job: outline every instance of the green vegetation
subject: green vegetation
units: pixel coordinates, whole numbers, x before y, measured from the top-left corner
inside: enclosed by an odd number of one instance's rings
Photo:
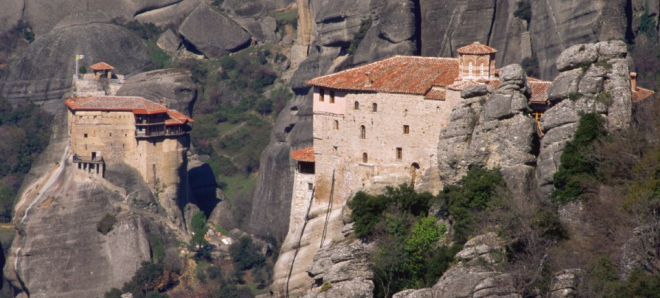
[[[355,37],[349,46],[347,52],[350,54],[354,54],[354,53],[357,49],[364,38],[365,38],[368,31],[371,27],[372,23],[372,20],[373,19],[369,18],[362,21],[359,29],[355,36]]]
[[[114,226],[114,225],[117,221],[116,217],[114,215],[107,213],[97,224],[97,231],[104,235],[106,235],[111,231],[113,230]]]
[[[325,292],[331,289],[333,285],[329,282],[327,282],[323,283],[323,284],[319,290],[319,292]]]
[[[613,102],[613,98],[610,92],[606,90],[597,94],[595,98],[595,101],[609,107],[611,106]]]
[[[596,179],[596,164],[594,160],[589,158],[593,153],[593,145],[597,140],[605,135],[604,125],[601,116],[594,113],[582,115],[578,127],[573,140],[566,144],[561,157],[561,164],[558,170],[553,177],[553,181],[555,188],[552,194],[553,202],[561,204],[569,202],[579,198],[583,193],[583,188],[586,183],[591,180]]]
[[[474,213],[487,210],[496,200],[497,190],[504,187],[505,183],[499,170],[487,170],[475,167],[469,170],[466,176],[462,178],[461,186],[445,186],[438,197],[445,202],[449,213],[453,217],[454,240],[461,244],[467,241],[469,235],[474,235],[476,224]]]
[[[245,274],[246,270],[251,270],[251,274],[253,281],[256,285],[256,289],[262,289],[269,285],[272,281],[272,266],[267,261],[266,257],[261,252],[261,247],[253,242],[252,238],[248,236],[243,236],[229,247],[229,253],[232,259],[234,266],[234,270],[233,274],[237,282],[242,283],[244,282],[243,277]]]
[[[199,260],[200,258],[209,259],[210,257],[210,251],[208,247],[208,242],[204,237],[208,229],[206,221],[207,220],[205,214],[201,211],[197,211],[193,216],[191,220],[191,226],[190,228],[193,234],[192,238],[190,241],[190,250],[196,252],[196,256]]]
[[[87,73],[87,68],[84,66],[80,66],[79,68],[79,72],[82,76],[83,75]]]
[[[156,69],[167,68],[172,66],[170,61],[171,59],[170,55],[159,47],[153,42],[147,41],[145,43],[147,47],[153,65]]]
[[[531,8],[531,4],[526,0],[524,0],[517,3],[517,8],[515,12],[514,11],[514,16],[520,19],[527,21],[528,23],[531,21],[532,13]]]
[[[170,296],[158,293],[164,285],[164,289],[171,287],[173,282],[166,273],[162,265],[148,262],[143,262],[140,268],[132,279],[124,284],[121,290],[114,288],[105,293],[104,298],[120,298],[121,293],[131,293],[134,298],[165,298]]]
[[[270,14],[276,19],[277,27],[278,32],[284,32],[286,27],[290,27],[297,30],[298,22],[298,9],[292,9],[290,10],[275,11]]]

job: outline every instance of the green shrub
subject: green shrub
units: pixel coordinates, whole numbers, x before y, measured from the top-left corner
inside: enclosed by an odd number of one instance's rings
[[[570,92],[568,96],[569,100],[574,101],[578,100],[579,99],[583,96],[582,95],[576,92]]]
[[[601,103],[606,106],[609,107],[611,106],[613,102],[613,98],[610,92],[606,90],[597,94],[595,98],[595,101]]]
[[[582,185],[582,181],[588,180],[596,178],[596,162],[591,157],[593,153],[593,143],[605,135],[604,123],[600,115],[594,113],[590,113],[582,116],[578,124],[577,130],[572,141],[566,143],[561,158],[561,163],[553,178],[554,189],[552,195],[553,202],[561,204],[569,202],[579,198],[583,192]]]
[[[151,248],[152,258],[152,262],[155,263],[162,263],[165,258],[166,252],[165,254],[165,249],[163,243],[158,235],[152,233],[149,237],[149,243]]]
[[[122,293],[123,294],[121,290],[116,288],[113,288],[104,294],[104,298],[121,298]]]
[[[142,23],[136,20],[128,22],[121,25],[133,32],[137,35],[146,40],[153,40],[164,31],[161,28],[152,23]]]
[[[492,170],[488,170],[473,166],[461,180],[460,186],[445,186],[439,196],[444,202],[453,221],[454,235],[454,240],[461,244],[465,242],[475,227],[476,223],[472,215],[474,212],[483,211],[487,209],[495,198],[497,189],[505,187],[505,183],[498,169]]]
[[[296,29],[298,25],[298,10],[296,9],[291,10],[277,11],[273,12],[273,16],[276,20],[277,30],[281,32],[284,31],[285,26],[289,25]]]
[[[352,54],[356,51],[360,44],[363,39],[365,38],[368,31],[371,27],[372,23],[372,19],[368,17],[368,19],[362,21],[360,27],[353,40],[349,46],[347,52],[350,54]]]
[[[333,286],[331,282],[324,282],[319,291],[320,292],[325,292],[331,289]]]
[[[97,231],[104,235],[106,235],[111,231],[113,230],[114,226],[114,225],[117,221],[116,217],[114,215],[107,213],[97,224]]]
[[[237,242],[233,243],[229,248],[229,253],[233,261],[234,265],[237,270],[245,270],[250,269],[255,266],[262,266],[265,262],[265,257],[261,254],[260,249],[253,241],[251,237],[245,236],[240,238]]]

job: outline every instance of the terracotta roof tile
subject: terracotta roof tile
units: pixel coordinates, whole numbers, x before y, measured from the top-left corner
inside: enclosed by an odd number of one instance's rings
[[[115,111],[131,111],[135,114],[149,114],[166,113],[168,110],[166,106],[150,101],[141,97],[123,96],[88,96],[90,97],[69,98],[64,102],[73,110],[86,110]]]
[[[449,89],[455,91],[460,91],[465,88],[471,86],[475,85],[480,84],[480,83],[473,80],[460,80],[447,87]]]
[[[632,93],[632,100],[630,100],[634,103],[640,102],[648,98],[654,94],[655,92],[651,90],[639,87],[638,87],[636,91]]]
[[[104,70],[114,70],[114,67],[104,62],[100,62],[90,66],[90,69],[95,70],[99,70],[97,71]]]
[[[537,104],[546,104],[548,100],[548,90],[552,83],[547,81],[543,81],[533,78],[529,78],[528,83],[532,91],[532,95],[530,99],[530,103]]]
[[[313,147],[310,147],[302,149],[291,152],[291,157],[295,160],[305,162],[315,162],[315,159]]]
[[[425,98],[425,99],[434,100],[445,100],[446,98],[446,89],[442,87],[434,87],[426,93]]]
[[[452,84],[458,76],[458,60],[454,58],[421,57],[413,56],[397,56],[362,66],[309,80],[307,83],[314,86],[346,90],[367,91],[424,95],[431,87]]]
[[[482,55],[491,54],[497,53],[497,50],[489,46],[482,44],[478,42],[475,42],[471,44],[457,49],[458,54],[478,55]]]
[[[170,119],[166,120],[165,123],[167,125],[179,125],[187,123],[194,123],[193,119],[188,117],[181,113],[176,110],[168,110],[168,114],[170,118]]]

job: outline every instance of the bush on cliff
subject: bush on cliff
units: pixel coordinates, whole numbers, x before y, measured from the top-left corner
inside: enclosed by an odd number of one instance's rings
[[[584,189],[588,182],[596,179],[597,171],[597,162],[591,157],[595,154],[593,144],[605,135],[604,123],[600,115],[593,113],[589,113],[581,117],[573,140],[567,143],[562,154],[560,167],[553,177],[553,181],[555,188],[552,194],[552,200],[556,203],[566,203],[577,199],[584,193]]]
[[[114,226],[114,225],[117,221],[116,217],[114,215],[107,213],[97,224],[97,231],[104,235],[106,235],[111,231],[113,230]]]

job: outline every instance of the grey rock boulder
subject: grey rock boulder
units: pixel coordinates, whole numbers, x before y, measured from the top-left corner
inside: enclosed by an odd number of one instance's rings
[[[567,298],[576,297],[578,292],[578,288],[580,284],[580,279],[582,275],[582,271],[579,269],[569,269],[558,272],[554,275],[551,281],[548,298]]]
[[[372,297],[374,287],[373,280],[373,274],[363,245],[359,240],[351,243],[344,241],[331,246],[327,246],[321,249],[314,257],[313,262],[308,270],[309,275],[316,280],[317,285],[331,285],[329,289],[322,291],[319,286],[313,288],[303,297],[307,298],[322,297],[326,298],[335,297],[349,297],[362,298]]]
[[[178,35],[174,33],[171,29],[169,29],[160,35],[157,41],[157,46],[171,55],[173,55],[177,52],[180,47],[182,42]]]
[[[577,44],[570,47],[561,53],[557,60],[557,70],[564,71],[574,69],[584,65],[590,65],[598,60],[598,47],[594,44]]]
[[[127,79],[123,86],[117,91],[117,95],[124,96],[140,96],[155,102],[163,101],[169,108],[177,110],[189,116],[192,115],[192,108],[197,96],[197,88],[191,77],[191,72],[181,69],[161,69],[137,74]]]
[[[213,9],[208,5],[204,3],[200,3],[185,19],[179,28],[179,32],[183,38],[190,43],[200,52],[209,58],[213,58],[233,52],[249,46],[251,37],[247,32],[227,16]]]
[[[572,94],[576,94],[578,90],[579,80],[583,73],[582,69],[577,68],[573,70],[560,73],[555,79],[551,85],[548,90],[548,97],[549,101],[553,104],[568,98]]]
[[[85,59],[80,61],[81,66],[88,66],[94,63],[102,61],[114,66],[117,73],[127,75],[146,70],[151,64],[151,60],[147,50],[141,39],[126,29],[113,24],[101,23],[80,23],[53,30],[47,34],[40,36],[30,45],[28,49],[10,63],[8,70],[0,85],[0,94],[14,104],[29,101],[38,104],[43,105],[45,110],[53,113],[61,103],[60,100],[63,95],[71,90],[72,78],[75,73],[75,62],[74,58],[76,54],[85,54]]]
[[[627,45],[621,40],[613,40],[609,41],[605,41],[597,43],[598,52],[601,58],[610,59],[625,59],[627,56]]]

